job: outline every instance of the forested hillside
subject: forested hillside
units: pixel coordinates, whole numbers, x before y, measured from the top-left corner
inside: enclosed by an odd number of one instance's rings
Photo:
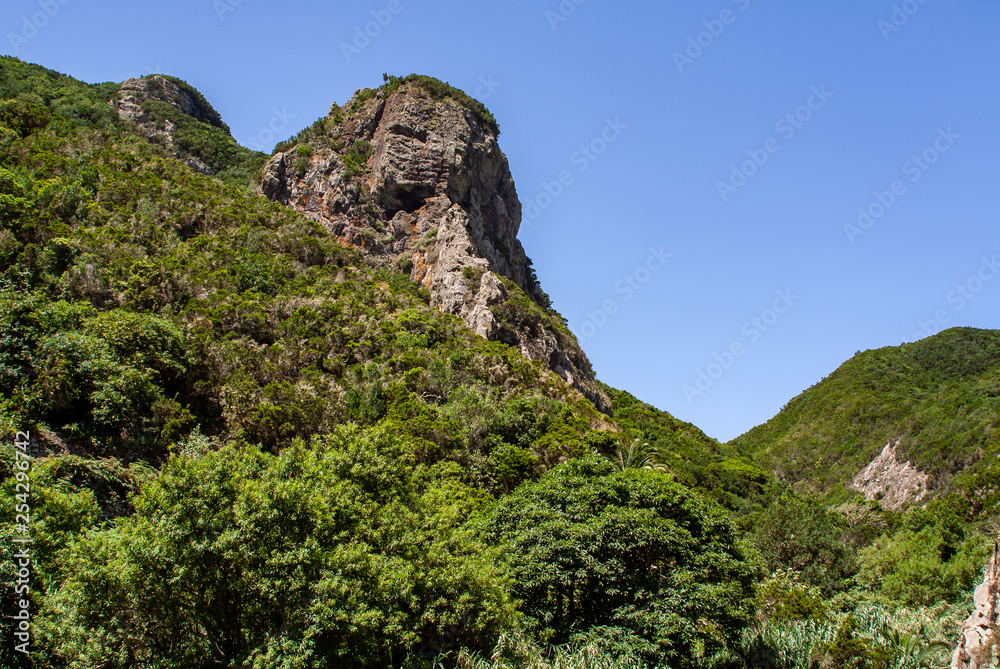
[[[482,302],[498,325],[484,336],[469,327],[473,304],[443,305],[441,285],[483,297],[487,272],[452,267],[436,285],[397,257],[433,256],[419,225],[371,250],[363,227],[401,220],[390,199],[360,204],[351,236],[262,192],[267,167],[303,158],[299,177],[326,164],[350,175],[360,197],[377,157],[337,141],[339,107],[269,157],[241,148],[207,100],[183,81],[163,77],[94,86],[6,56],[0,62],[0,413],[2,428],[0,518],[4,545],[0,665],[88,668],[327,667],[922,667],[943,658],[938,642],[953,644],[992,544],[986,533],[993,509],[957,494],[894,513],[851,493],[823,500],[796,483],[803,459],[776,427],[722,446],[691,425],[593,379],[586,358],[510,241],[497,240],[490,268],[508,263],[500,300]],[[997,442],[970,436],[986,422],[996,388],[996,333],[956,333],[940,338],[919,369],[898,368],[885,418],[921,416],[927,425],[911,434],[931,435],[934,401],[965,426],[964,454]],[[480,105],[437,80],[387,77],[383,88],[359,92],[358,114],[397,93],[414,109],[454,105],[496,137],[496,120]],[[22,599],[31,605],[30,656],[10,644]],[[30,588],[21,590],[15,539],[31,536]],[[918,373],[950,383],[948,396],[923,397]],[[17,465],[15,432],[31,432],[30,469]],[[842,434],[817,430],[808,447],[818,451]],[[538,359],[539,340],[561,354]],[[288,193],[304,186],[285,173]]]
[[[897,456],[929,474],[929,488],[940,495],[954,494],[969,504],[971,517],[996,515],[998,473],[996,462],[1000,449],[1000,339],[998,331],[955,328],[915,343],[859,353],[824,380],[792,400],[775,418],[734,440],[730,445],[789,482],[804,485],[822,494],[842,495],[844,486],[892,440],[901,440]]]

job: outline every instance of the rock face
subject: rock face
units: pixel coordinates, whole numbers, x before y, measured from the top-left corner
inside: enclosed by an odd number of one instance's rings
[[[998,639],[997,634],[997,622],[1000,611],[1000,539],[995,545],[993,555],[988,564],[984,580],[975,592],[975,609],[963,626],[960,640],[952,659],[952,669],[984,669],[990,666]]]
[[[174,151],[175,155],[190,167],[202,173],[211,174],[212,170],[202,160],[186,154],[175,145],[176,124],[169,119],[157,118],[154,111],[157,104],[168,105],[182,114],[229,132],[216,111],[194,90],[162,75],[152,75],[141,79],[131,78],[125,81],[117,93],[109,102],[115,109],[121,119],[136,124],[142,134]]]
[[[450,96],[432,93],[410,82],[397,87],[359,91],[344,108],[333,106],[329,115],[302,133],[292,147],[275,154],[265,167],[260,190],[268,197],[285,204],[327,227],[341,242],[359,248],[377,262],[396,265],[429,291],[433,306],[458,316],[480,336],[518,346],[525,356],[542,362],[589,398],[601,410],[607,412],[610,404],[594,379],[590,364],[560,317],[548,310],[548,297],[540,290],[517,234],[521,220],[521,207],[505,155],[499,148],[494,125]]]
[[[889,511],[900,511],[905,505],[918,503],[924,499],[929,492],[927,487],[928,475],[913,467],[910,462],[900,463],[896,454],[900,439],[887,443],[880,455],[854,477],[851,487],[865,495],[867,501],[877,500],[883,508]]]

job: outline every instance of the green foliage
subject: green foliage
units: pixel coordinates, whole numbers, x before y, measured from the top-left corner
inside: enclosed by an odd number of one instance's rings
[[[964,487],[970,500],[993,493],[990,476],[975,477],[981,467],[988,467],[996,458],[981,458],[986,453],[996,453],[995,425],[1000,424],[1000,404],[990,397],[1000,373],[1000,334],[996,331],[954,328],[915,343],[859,353],[824,380],[789,402],[777,416],[731,442],[734,448],[791,482],[806,481],[823,495],[840,482],[847,481],[872,460],[889,440],[902,439],[898,457],[947,484],[957,472],[964,472],[956,487]],[[980,514],[994,510],[983,506]]]
[[[646,470],[617,471],[610,463],[594,458],[567,462],[497,502],[484,523],[486,541],[500,544],[512,571],[514,592],[536,633],[556,644],[596,632],[612,648],[631,650],[674,667],[713,666],[730,651],[749,622],[754,570],[724,513],[661,474]]]
[[[29,64],[9,56],[0,56],[0,100],[4,100],[0,113],[0,120],[17,130],[21,137],[25,137],[33,131],[48,125],[49,118],[57,117],[61,122],[74,127],[85,125],[89,127],[107,129],[115,125],[117,117],[108,101],[119,88],[117,84],[86,84],[70,77],[33,64]]]
[[[799,573],[805,582],[818,587],[827,595],[846,587],[847,581],[856,571],[854,555],[841,539],[845,525],[842,517],[828,510],[817,502],[786,493],[774,500],[757,521],[753,539],[769,571],[790,570]]]
[[[9,291],[0,294],[0,324],[7,326],[11,334],[0,342],[0,386],[14,401],[7,403],[7,410],[19,417],[19,425],[38,420],[86,443],[94,454],[127,441],[145,449],[163,449],[190,420],[190,414],[168,398],[181,387],[181,375],[185,372],[183,336],[171,322],[156,317],[115,309],[98,314],[88,303],[48,302],[38,295],[31,296]]]
[[[859,554],[859,584],[895,602],[908,606],[931,605],[940,601],[951,602],[978,583],[983,566],[989,558],[993,544],[987,537],[965,530],[960,520],[953,512],[939,507],[937,514],[916,507],[903,514],[901,529],[894,534],[880,538]]]
[[[667,471],[665,466],[659,462],[657,453],[646,443],[641,443],[640,439],[636,438],[627,444],[619,443],[613,455],[604,457],[621,472],[630,469],[644,469],[662,471]]]
[[[850,667],[883,667],[887,669],[942,669],[950,665],[950,654],[955,633],[969,609],[950,611],[907,610],[896,607],[885,608],[866,605],[845,613],[831,613],[828,619],[766,621],[746,635],[743,654],[749,666],[773,669],[808,669]],[[942,629],[937,633],[927,628],[937,625]],[[929,615],[940,616],[932,621]]]
[[[385,433],[343,430],[307,445],[300,442],[272,457],[250,447],[229,447],[196,459],[172,458],[156,480],[145,487],[136,502],[136,514],[107,531],[89,533],[64,556],[70,576],[51,599],[40,627],[42,640],[58,658],[88,666],[131,667],[207,667],[216,665],[306,667],[336,666],[347,661],[358,667],[400,666],[402,659],[448,629],[460,624],[463,645],[471,649],[491,647],[500,629],[513,622],[513,609],[491,555],[461,522],[485,500],[462,482],[457,468],[414,468],[404,444]]]
[[[612,399],[612,416],[628,441],[637,439],[649,445],[649,450],[656,454],[656,459],[683,484],[698,488],[740,516],[761,512],[773,490],[773,477],[754,465],[734,455],[733,449],[710,438],[696,427],[640,401],[628,393],[603,384],[601,388]]]
[[[369,141],[362,140],[358,140],[340,156],[343,161],[345,166],[345,174],[350,177],[355,176],[368,170],[367,162],[372,152],[372,146]]]
[[[818,587],[803,584],[799,573],[791,570],[779,570],[768,578],[759,586],[757,594],[757,607],[759,614],[771,623],[783,623],[795,620],[823,620],[828,608]]]
[[[848,616],[839,626],[835,639],[831,643],[819,645],[814,652],[812,666],[816,669],[889,669],[895,658],[893,651],[884,648],[872,647],[865,639],[857,637],[858,623],[852,616]]]
[[[617,654],[609,652],[597,641],[569,644],[553,648],[545,649],[528,638],[518,634],[503,634],[488,659],[463,648],[457,655],[456,666],[462,669],[642,669],[647,666],[641,659],[629,654]]]
[[[12,444],[5,439],[0,449],[0,539],[3,543],[3,558],[0,562],[0,632],[8,639],[13,638],[11,617],[17,609],[14,602],[27,594],[34,614],[39,611],[45,591],[66,577],[72,569],[61,557],[64,551],[83,533],[129,511],[126,495],[138,488],[140,483],[148,478],[148,472],[142,468],[125,468],[113,460],[96,460],[67,456],[33,460],[27,473],[13,468],[15,458]],[[13,540],[28,536],[34,541],[29,547],[32,558],[30,589],[28,593],[15,593],[15,571],[19,561],[13,556],[22,546]],[[33,666],[13,651],[13,643],[0,646],[0,664],[6,667]],[[26,504],[30,530],[27,534],[18,533],[17,527],[24,520],[16,518]],[[37,653],[35,667],[47,661],[44,653]]]

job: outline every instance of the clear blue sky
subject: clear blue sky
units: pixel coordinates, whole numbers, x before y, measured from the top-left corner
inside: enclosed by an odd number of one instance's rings
[[[599,377],[726,440],[769,418],[789,400],[860,350],[904,343],[938,318],[947,326],[999,327],[1000,273],[989,265],[999,252],[1000,168],[1000,1],[925,1],[861,0],[718,0],[687,3],[582,1],[551,1],[365,0],[358,2],[175,0],[168,3],[49,0],[49,18],[39,0],[7,0],[0,9],[3,51],[94,83],[163,71],[189,81],[205,94],[244,144],[270,141],[268,124],[279,127],[278,140],[293,134],[362,87],[380,85],[382,73],[425,72],[482,98],[498,118],[521,200],[544,206],[519,235],[555,305],[581,337]],[[378,17],[387,25],[369,25],[370,42],[345,56],[343,45]],[[861,206],[873,215],[854,230]],[[565,170],[562,192],[553,184]],[[650,253],[671,254],[665,263]]]

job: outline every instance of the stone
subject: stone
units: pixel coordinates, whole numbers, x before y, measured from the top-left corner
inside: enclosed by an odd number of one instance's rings
[[[880,454],[873,461],[854,477],[851,487],[864,495],[867,501],[878,501],[883,508],[889,511],[899,511],[906,505],[920,503],[928,494],[928,475],[912,466],[910,462],[902,463],[897,459],[897,450],[901,443],[900,439],[888,442]]]
[[[175,125],[168,120],[160,127],[150,120],[144,106],[150,100],[167,103],[186,115],[219,128],[228,133],[229,129],[221,120],[214,109],[188,89],[161,75],[152,75],[141,79],[131,78],[125,81],[109,103],[114,108],[121,119],[135,124],[142,135],[165,146],[177,158],[196,171],[210,175],[215,172],[201,160],[180,150],[175,146],[174,137]]]
[[[517,235],[521,221],[521,207],[506,157],[498,145],[496,134],[478,116],[449,98],[435,99],[418,86],[405,83],[392,93],[361,91],[344,107],[332,108],[323,125],[325,135],[309,140],[310,157],[305,165],[295,150],[274,155],[264,168],[260,189],[266,197],[287,205],[323,225],[342,243],[357,247],[378,262],[394,265],[400,257],[412,259],[411,278],[429,290],[433,307],[460,316],[470,329],[487,339],[503,341],[517,347],[528,358],[540,361],[589,398],[600,411],[610,412],[610,402],[593,378],[589,362],[572,335],[535,328],[529,323],[501,324],[492,310],[509,297],[503,281],[507,279],[541,305],[545,296],[529,277],[529,262]],[[359,168],[348,163],[367,153],[367,162]]]
[[[988,563],[983,582],[977,587],[974,597],[975,609],[963,625],[960,639],[952,658],[952,669],[985,669],[991,666],[994,652],[998,640],[997,629],[997,620],[1000,613],[1000,540],[996,540],[994,548],[994,552]]]

